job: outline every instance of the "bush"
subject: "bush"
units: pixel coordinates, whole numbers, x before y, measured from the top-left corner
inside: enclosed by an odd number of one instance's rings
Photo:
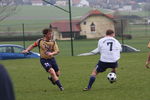
[[[126,39],[132,39],[132,35],[128,34],[123,34],[123,38]],[[117,36],[120,37],[122,37],[122,35]]]
[[[25,36],[23,40],[23,36],[2,36],[0,37],[0,41],[21,41],[26,40],[24,41],[29,41],[38,40],[36,39],[43,37],[41,35],[38,35],[34,36]]]
[[[80,36],[76,36],[75,39],[79,40],[82,39],[86,39],[87,38],[86,35],[78,35]]]

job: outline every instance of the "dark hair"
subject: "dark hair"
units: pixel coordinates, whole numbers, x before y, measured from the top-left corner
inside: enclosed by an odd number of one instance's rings
[[[110,29],[109,28],[106,32],[106,35],[110,35],[114,33],[114,31]]]
[[[46,35],[48,32],[52,32],[52,29],[48,28],[44,28],[46,29],[43,29],[42,33],[44,34],[42,35]]]

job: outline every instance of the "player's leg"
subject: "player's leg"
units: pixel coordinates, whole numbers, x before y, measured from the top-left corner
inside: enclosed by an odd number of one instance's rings
[[[56,75],[59,77],[61,75],[60,70],[56,72]]]
[[[52,58],[51,61],[52,68],[55,70],[57,76],[59,77],[60,75],[60,70],[55,58]]]
[[[112,69],[111,72],[116,73],[116,69],[118,66],[118,61],[111,63],[106,63],[106,65],[107,67]]]
[[[111,72],[116,74],[116,69],[118,66],[118,62],[113,62],[115,63],[107,63],[108,68],[111,68],[112,69]],[[111,83],[117,82],[115,81],[117,80],[113,81],[108,81]]]
[[[52,68],[51,67],[48,71],[50,74],[53,80],[60,89],[61,91],[64,90],[64,89],[61,84],[57,75],[56,74],[55,70]]]
[[[116,73],[116,68],[112,68],[111,72]]]
[[[90,90],[95,80],[97,75],[100,73],[104,72],[107,68],[106,64],[104,62],[98,61],[98,62],[94,70],[93,70],[91,75],[90,78],[87,88],[84,89],[84,91]]]
[[[58,78],[60,75],[60,71],[55,59],[56,58],[52,58],[50,61],[51,64],[53,69],[54,69],[55,72]],[[55,83],[52,78],[53,77],[48,77],[48,79],[50,79],[55,86]]]
[[[147,59],[145,66],[146,68],[150,68],[149,63],[150,65],[150,54],[149,52]]]
[[[41,64],[46,71],[48,72],[48,71],[52,66],[50,63],[50,59],[46,59],[42,58],[40,60]],[[49,77],[48,75],[48,78],[51,82],[54,86],[55,84],[55,83],[50,75]]]
[[[48,79],[53,83],[51,84],[55,85],[55,83],[52,77],[50,76],[48,76]],[[60,71],[56,72],[57,77],[61,76],[60,75]]]
[[[54,86],[55,84],[55,83],[52,77],[50,76],[48,76],[48,78],[51,82]]]
[[[48,71],[50,74],[54,81],[58,80],[58,78],[53,68],[50,68]]]
[[[95,80],[97,75],[99,74],[97,73],[103,72],[107,69],[106,68],[104,64],[102,63],[104,62],[98,61],[98,63],[94,69],[91,74],[87,88],[83,89],[85,91],[90,90]]]
[[[89,79],[88,86],[87,87],[83,89],[83,91],[87,91],[90,90],[96,78],[96,75],[99,73],[95,70],[97,69],[95,67],[94,70],[93,70]]]
[[[49,72],[51,77],[48,78],[52,81],[50,82],[53,82],[55,85],[55,82],[60,89],[61,90],[63,90],[62,86],[58,78],[54,69],[52,68],[51,59],[47,59],[41,58],[40,61],[42,65],[47,72]]]

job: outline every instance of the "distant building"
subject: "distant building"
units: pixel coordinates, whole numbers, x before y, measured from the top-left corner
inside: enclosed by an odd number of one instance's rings
[[[150,24],[150,19],[148,19],[147,23]]]
[[[101,12],[98,10],[92,10],[88,12],[88,13],[78,20],[72,20],[72,31],[74,35],[72,36],[75,38],[81,37],[84,36],[88,39],[92,39],[99,38],[104,36],[107,29],[110,29],[115,30],[115,23],[113,19],[113,16],[111,15],[105,14]],[[51,27],[52,26],[54,31],[54,35],[55,39],[61,40],[65,40],[70,39],[70,26],[69,21],[63,20],[62,21],[58,21],[51,23]]]
[[[122,11],[131,11],[132,10],[132,6],[130,5],[127,5],[123,6],[123,8],[120,8],[117,10]]]
[[[26,5],[31,5],[31,1],[29,0],[23,0],[23,3]]]
[[[52,28],[53,26],[54,34],[54,38],[58,40],[70,40],[70,22],[65,20],[61,20],[63,21],[58,21],[51,23]],[[80,35],[80,29],[81,31],[79,23],[81,21],[77,20],[73,20],[72,23],[72,29],[74,36],[73,37],[81,36]]]
[[[43,5],[43,1],[41,0],[31,0],[31,4],[34,6],[42,6]]]
[[[107,29],[110,29],[115,30],[115,26],[114,23],[115,25],[113,18],[113,16],[108,14],[105,14],[101,12],[98,10],[93,10],[89,12],[85,15],[84,15],[80,21],[80,26],[81,28],[80,35],[86,35],[87,38],[99,38],[104,36]]]
[[[146,24],[150,24],[150,19],[146,19]]]
[[[81,0],[79,4],[77,5],[78,7],[89,6],[89,2],[86,0]]]
[[[78,5],[81,1],[82,0],[72,0],[72,5],[74,6]]]
[[[56,5],[61,6],[66,6],[67,5],[67,1],[56,1]]]

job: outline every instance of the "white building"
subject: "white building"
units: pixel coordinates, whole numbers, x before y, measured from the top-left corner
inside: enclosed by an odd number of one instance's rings
[[[79,4],[77,5],[78,7],[89,6],[89,2],[86,0],[81,0]]]
[[[132,10],[132,6],[130,5],[127,5],[123,6],[123,8],[120,8],[117,10],[122,11],[128,11]]]
[[[150,19],[147,19],[147,24],[150,24]]]
[[[61,6],[66,6],[67,4],[67,2],[65,1],[56,1],[56,5]]]
[[[41,0],[31,0],[32,5],[35,6],[42,6],[43,5],[43,1]]]

